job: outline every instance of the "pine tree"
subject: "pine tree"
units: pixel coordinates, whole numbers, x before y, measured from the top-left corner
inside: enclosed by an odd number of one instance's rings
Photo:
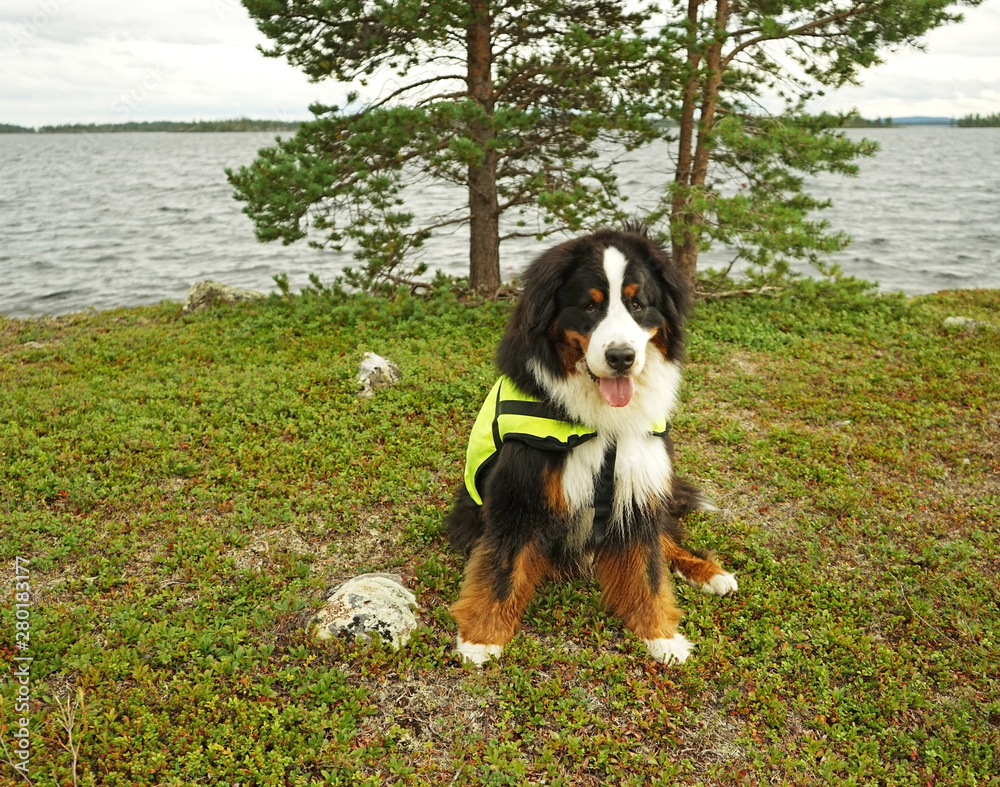
[[[598,159],[594,146],[603,139],[627,150],[655,137],[659,130],[653,120],[664,115],[654,80],[661,78],[639,27],[646,15],[626,12],[622,3],[606,0],[572,3],[542,0],[523,2],[454,2],[327,0],[243,0],[261,30],[273,43],[263,54],[287,59],[315,80],[330,78],[363,85],[393,75],[376,100],[361,101],[353,94],[346,106],[312,106],[315,119],[301,126],[296,136],[262,151],[252,165],[227,174],[262,240],[293,242],[312,232],[314,245],[352,246],[363,267],[349,280],[366,288],[398,278],[401,263],[415,252],[434,231],[466,222],[470,228],[470,285],[476,290],[495,291],[500,285],[499,244],[506,238],[522,235],[545,236],[621,220],[624,216],[610,159]],[[462,186],[468,193],[467,210],[418,227],[404,205],[405,188],[430,179]]]
[[[847,246],[847,235],[828,232],[827,223],[810,216],[830,203],[810,196],[804,189],[804,177],[822,172],[855,175],[859,157],[874,155],[878,146],[867,140],[854,141],[840,130],[855,114],[808,113],[808,103],[828,89],[859,82],[864,69],[880,63],[886,54],[906,46],[919,46],[920,37],[933,28],[962,18],[952,11],[956,0],[673,0],[660,15],[662,47],[682,54],[685,61],[672,116],[679,126],[675,136],[676,172],[662,205],[651,218],[667,223],[675,260],[693,282],[700,250],[720,241],[736,247],[737,256],[765,270],[784,270],[789,258],[807,259],[820,266],[824,255]],[[764,108],[770,95],[780,97],[784,106],[775,113]],[[661,55],[665,79],[679,72],[665,55]]]
[[[859,158],[875,154],[875,143],[850,138],[841,130],[854,114],[810,113],[806,107],[825,90],[860,81],[861,74],[897,48],[920,45],[921,36],[937,26],[959,20],[955,0],[671,0],[662,9],[611,0],[579,2],[486,0],[427,2],[406,0],[242,0],[271,45],[263,54],[286,59],[314,79],[383,86],[378,98],[364,101],[353,93],[345,106],[312,106],[315,119],[302,125],[296,136],[265,149],[251,166],[227,173],[260,239],[292,242],[308,236],[315,246],[351,247],[363,265],[348,280],[368,289],[395,280],[432,232],[463,223],[470,227],[470,285],[491,292],[500,285],[499,245],[504,238],[579,230],[619,221],[626,216],[611,157],[596,155],[600,142],[626,153],[659,138],[673,144],[674,174],[659,206],[644,218],[671,243],[675,259],[693,282],[700,252],[718,242],[737,247],[737,256],[764,270],[782,272],[791,258],[806,259],[822,267],[822,256],[845,246],[849,239],[814,216],[830,204],[805,192],[805,177],[819,173],[857,174]],[[429,179],[459,185],[468,193],[467,209],[418,226],[405,208],[404,191]],[[777,112],[765,109],[776,95],[783,104]]]

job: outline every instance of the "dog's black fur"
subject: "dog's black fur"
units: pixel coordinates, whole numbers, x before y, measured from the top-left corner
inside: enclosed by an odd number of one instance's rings
[[[460,644],[472,642],[499,649],[511,635],[537,581],[597,570],[609,606],[648,641],[675,635],[676,625],[667,569],[670,565],[693,583],[704,583],[723,571],[710,556],[693,554],[682,547],[681,516],[709,505],[695,484],[674,475],[674,448],[669,433],[637,441],[627,436],[644,430],[650,412],[669,416],[675,402],[684,347],[683,323],[691,302],[691,290],[665,250],[638,224],[619,230],[605,230],[555,246],[536,259],[523,275],[523,296],[514,311],[495,356],[500,372],[565,420],[586,423],[589,413],[599,434],[616,435],[619,450],[639,450],[633,478],[627,477],[630,457],[619,457],[614,479],[637,490],[638,498],[620,502],[621,517],[600,545],[587,529],[588,512],[573,505],[580,492],[579,471],[570,467],[574,451],[543,451],[518,441],[505,442],[497,453],[481,490],[484,505],[478,506],[463,487],[447,520],[450,544],[471,558],[462,595],[452,610],[460,624]],[[650,481],[642,473],[647,453],[651,462],[663,464],[665,477]],[[657,610],[632,609],[647,602],[620,597],[624,594],[654,598]],[[482,616],[503,617],[503,624],[485,624]],[[619,571],[641,572],[638,576],[617,577]],[[664,380],[661,403],[654,386]]]

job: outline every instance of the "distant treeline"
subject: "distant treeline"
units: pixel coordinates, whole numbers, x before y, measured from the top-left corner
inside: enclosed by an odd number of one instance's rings
[[[983,116],[977,113],[968,115],[957,121],[958,127],[1000,127],[1000,113],[995,113]]]
[[[856,128],[883,127],[890,127],[894,125],[891,117],[883,118],[870,119],[857,116],[850,116],[844,124],[845,127]]]
[[[299,122],[239,118],[229,120],[184,122],[166,121],[155,121],[100,124],[70,124],[41,126],[37,129],[0,123],[0,133],[98,133],[121,132],[233,132],[266,131],[294,131],[299,127]]]
[[[47,125],[36,128],[0,123],[0,133],[98,133],[121,132],[241,132],[264,131],[295,131],[301,123],[296,121],[258,120],[247,118],[235,118],[226,120],[181,122],[173,121],[154,121],[99,124],[75,124]],[[896,121],[891,117],[870,119],[854,115],[845,121],[844,127],[859,128],[896,127],[914,125],[948,125],[962,127],[1000,127],[1000,113],[982,115],[975,113],[957,120],[944,118],[901,118]],[[660,124],[664,127],[675,125],[670,121],[665,121]]]
[[[917,125],[933,125],[965,127],[1000,127],[1000,113],[981,115],[977,113],[968,115],[960,119],[937,117],[930,117],[918,116],[893,119],[892,117],[869,119],[854,115],[845,122],[845,127],[859,127],[863,128],[880,127],[897,127]]]

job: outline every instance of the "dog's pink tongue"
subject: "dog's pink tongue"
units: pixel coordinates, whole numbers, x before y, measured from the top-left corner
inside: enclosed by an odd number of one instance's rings
[[[622,407],[628,404],[634,394],[635,386],[633,379],[629,377],[618,377],[616,378],[602,378],[599,382],[599,388],[602,395],[611,406],[616,407]]]

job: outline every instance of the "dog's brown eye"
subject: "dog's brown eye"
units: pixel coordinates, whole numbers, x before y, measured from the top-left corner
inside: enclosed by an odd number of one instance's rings
[[[643,305],[636,299],[633,299],[631,303],[631,307],[633,311],[639,311],[643,309]]]
[[[593,302],[589,302],[585,307],[585,311],[589,313],[594,313],[597,309],[597,305]]]

